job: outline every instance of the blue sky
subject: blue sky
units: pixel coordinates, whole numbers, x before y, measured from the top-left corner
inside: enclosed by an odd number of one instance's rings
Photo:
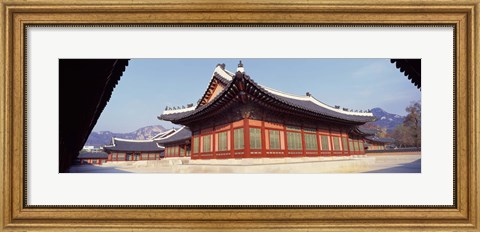
[[[235,73],[239,60],[242,60],[247,74],[259,84],[292,94],[303,95],[308,91],[317,99],[331,106],[337,105],[348,108],[363,110],[380,107],[388,112],[406,116],[405,109],[412,101],[419,101],[422,93],[387,59],[229,59],[218,59],[131,59],[127,68],[113,92],[112,96],[99,119],[93,131],[131,132],[142,127],[152,125],[160,125],[171,129],[174,125],[168,122],[158,120],[157,116],[161,114],[166,106],[179,106],[197,102],[204,92],[210,80],[214,69],[218,63],[225,63],[227,70]]]

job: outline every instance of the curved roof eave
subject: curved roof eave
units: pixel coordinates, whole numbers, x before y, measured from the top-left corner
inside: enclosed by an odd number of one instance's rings
[[[373,114],[371,112],[365,113],[342,111],[344,110],[334,108],[325,104],[310,96],[306,97],[283,93],[283,92],[266,87],[261,86],[251,79],[246,75],[242,75],[244,80],[265,94],[286,105],[309,112],[315,115],[317,115],[335,120],[348,121],[359,123],[366,123],[374,120]],[[204,105],[199,106],[195,109],[190,111],[164,114],[160,115],[158,118],[162,120],[175,121],[180,121],[198,114],[205,110],[215,103],[220,100],[223,95],[233,87],[235,77],[229,83],[222,92],[219,93],[216,98]],[[313,104],[323,110],[325,112],[320,112],[320,110],[316,110],[311,107],[300,102],[293,102],[298,101],[308,102],[309,104]]]
[[[180,141],[187,140],[185,139],[190,139],[192,135],[192,132],[187,127],[183,126],[183,127],[176,131],[173,135],[168,138],[158,141],[156,141],[160,144],[165,145],[163,144],[174,143]]]

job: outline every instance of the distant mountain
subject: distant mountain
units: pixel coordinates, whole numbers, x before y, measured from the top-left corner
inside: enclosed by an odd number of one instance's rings
[[[89,136],[84,146],[93,146],[98,147],[106,145],[111,144],[112,137],[128,139],[136,139],[141,140],[150,139],[159,133],[167,130],[163,126],[158,125],[146,126],[129,133],[117,133],[108,131],[92,132]]]
[[[377,119],[378,120],[372,123],[373,124],[387,129],[388,133],[394,130],[397,126],[403,123],[405,117],[396,114],[392,114],[387,112],[382,109],[377,107],[378,108],[373,108],[371,111],[373,114]]]

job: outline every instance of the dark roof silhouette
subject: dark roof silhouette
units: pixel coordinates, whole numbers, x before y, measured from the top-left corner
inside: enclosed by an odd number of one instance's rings
[[[406,75],[410,81],[419,89],[421,89],[421,59],[391,59],[390,61],[391,63],[395,63],[397,69],[404,73],[405,77]]]

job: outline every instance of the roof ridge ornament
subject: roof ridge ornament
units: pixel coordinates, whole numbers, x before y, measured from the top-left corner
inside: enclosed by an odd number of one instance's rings
[[[217,67],[219,67],[223,70],[225,70],[226,65],[224,64],[226,63],[219,63],[218,62]]]
[[[237,72],[245,73],[244,67],[241,60],[240,60],[237,68]]]

